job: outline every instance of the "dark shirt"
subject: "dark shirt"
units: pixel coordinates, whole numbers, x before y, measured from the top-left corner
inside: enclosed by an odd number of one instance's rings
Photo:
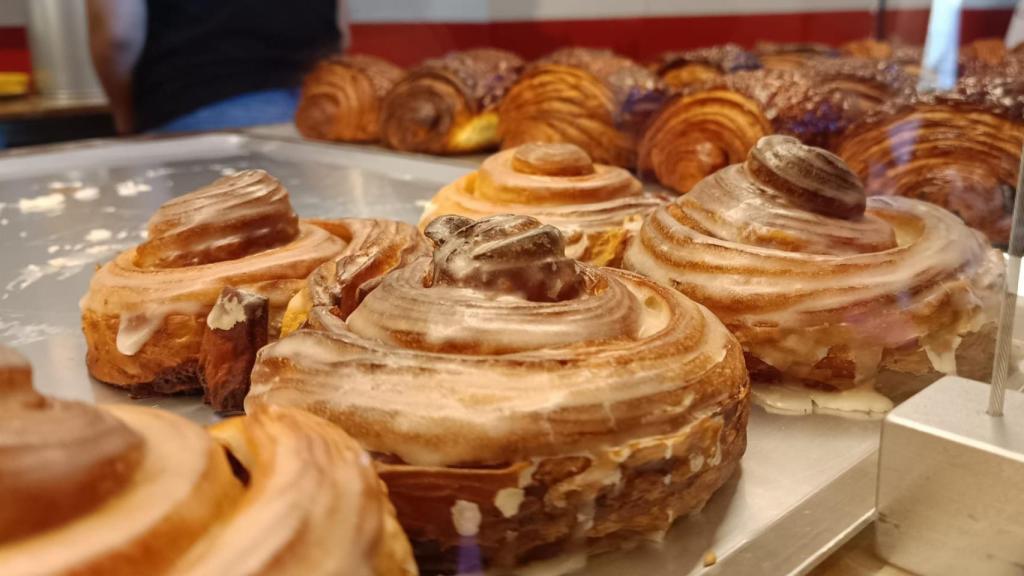
[[[298,86],[303,75],[317,59],[341,48],[336,16],[337,0],[147,0],[148,9],[146,42],[133,76],[136,129],[143,131],[157,127],[177,117],[212,103],[244,93],[268,89]]]

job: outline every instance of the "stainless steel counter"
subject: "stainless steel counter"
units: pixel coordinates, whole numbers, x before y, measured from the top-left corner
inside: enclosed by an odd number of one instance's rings
[[[0,156],[0,245],[0,340],[25,352],[35,365],[37,386],[46,393],[96,402],[130,402],[126,395],[89,379],[84,364],[85,346],[79,328],[78,299],[85,293],[93,267],[139,241],[147,219],[163,201],[198,187],[227,172],[252,167],[265,168],[285,184],[300,215],[308,217],[377,216],[416,222],[424,202],[442,185],[471,170],[479,158],[442,159],[396,153],[376,148],[314,144],[271,133],[216,134],[170,139],[129,141],[101,141]],[[643,574],[653,576],[693,573],[756,574],[804,573],[870,521],[873,509],[879,423],[822,416],[790,417],[771,415],[755,407],[749,427],[749,447],[739,474],[714,497],[702,513],[679,521],[664,541],[643,549],[593,558],[584,572],[597,575]],[[215,416],[196,397],[139,401],[179,412],[199,422],[211,422]],[[702,563],[711,551],[717,563],[705,569]]]

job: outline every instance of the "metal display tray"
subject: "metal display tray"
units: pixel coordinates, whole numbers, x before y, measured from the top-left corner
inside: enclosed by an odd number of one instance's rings
[[[376,216],[415,222],[424,204],[440,186],[473,169],[480,158],[438,158],[392,152],[374,147],[323,144],[258,133],[218,133],[174,138],[94,141],[0,155],[0,239],[3,247],[0,271],[0,340],[23,351],[34,364],[36,386],[49,395],[99,402],[133,402],[125,394],[91,380],[84,365],[85,344],[80,332],[78,304],[95,266],[140,241],[148,217],[164,202],[233,170],[258,167],[267,169],[289,189],[296,212],[305,217]],[[879,423],[820,416],[787,417],[769,414],[755,406],[749,422],[749,446],[738,473],[700,512],[678,522],[662,541],[631,551],[593,557],[580,573],[602,576],[632,574],[658,576],[686,574],[801,574],[809,570],[873,519]],[[201,423],[209,423],[217,417],[195,397],[145,399],[134,402],[170,410]],[[716,563],[704,568],[713,553]]]

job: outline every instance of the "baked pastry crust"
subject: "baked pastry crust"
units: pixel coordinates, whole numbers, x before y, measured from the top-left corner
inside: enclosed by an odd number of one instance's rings
[[[461,546],[472,545],[486,566],[506,567],[582,549],[601,552],[665,531],[675,519],[696,510],[730,477],[744,449],[749,387],[739,345],[710,312],[668,288],[628,272],[585,266],[564,257],[561,233],[528,217],[500,216],[476,221],[449,215],[434,222],[426,232],[438,245],[433,257],[421,259],[389,275],[344,319],[319,306],[311,311],[309,326],[263,349],[254,371],[247,407],[276,404],[306,408],[342,426],[377,457],[380,470],[425,572],[452,567]]]
[[[33,391],[29,381],[14,383],[4,378],[0,400],[0,511],[0,573],[7,575],[36,574],[308,574],[413,575],[417,573],[408,541],[400,530],[384,488],[362,448],[338,428],[308,413],[284,408],[260,407],[248,416],[227,420],[207,431],[181,417],[161,410],[128,405],[94,406],[44,397]]]
[[[837,156],[780,135],[761,139],[745,163],[731,166],[702,181],[691,192],[651,215],[625,254],[623,266],[671,286],[712,309],[742,342],[754,381],[782,381],[835,390],[847,389],[873,380],[884,368],[934,374],[957,372],[957,352],[962,342],[979,334],[991,339],[1005,267],[1000,253],[990,248],[980,233],[968,228],[954,215],[933,204],[899,197],[866,197],[858,179]],[[991,366],[990,358],[973,359],[975,365]]]
[[[762,67],[759,58],[754,54],[733,43],[719,45],[684,51],[674,51],[663,53],[651,63],[650,67],[659,77],[669,90],[681,90],[693,85],[744,70],[754,70]]]
[[[404,70],[384,59],[362,54],[332,56],[320,61],[304,79],[301,96],[296,110],[295,123],[298,130],[304,137],[325,140],[351,142],[371,142],[379,139],[380,111],[382,102],[386,95],[405,75]]]
[[[234,287],[268,298],[271,339],[277,336],[285,308],[294,295],[304,287],[307,277],[320,265],[339,256],[355,256],[375,245],[371,242],[350,242],[354,229],[366,227],[363,220],[299,221],[292,210],[284,187],[265,172],[256,169],[230,176],[165,204],[150,221],[148,241],[122,253],[97,271],[81,304],[83,329],[88,347],[86,359],[90,373],[99,380],[131,391],[134,395],[167,394],[198,391],[200,386],[196,371],[208,315],[224,287]],[[406,226],[407,234],[417,234],[412,226]]]
[[[472,152],[494,148],[498,146],[496,108],[508,89],[518,78],[523,66],[523,60],[513,53],[495,48],[480,48],[459,52],[452,52],[441,58],[428,60],[414,69],[388,93],[381,114],[381,138],[384,144],[398,150],[436,154],[452,154]]]
[[[499,134],[504,149],[536,142],[564,142],[574,144],[585,150],[595,162],[630,168],[636,165],[636,138],[649,117],[664,101],[664,90],[656,75],[632,60],[609,51],[585,48],[566,48],[557,51],[529,65],[521,78],[511,89],[499,108]]]
[[[623,168],[593,163],[584,150],[572,144],[529,144],[500,152],[484,160],[479,169],[442,188],[426,207],[420,221],[422,229],[440,215],[455,214],[474,219],[501,214],[528,215],[560,229],[566,237],[567,253],[570,257],[598,266],[617,265],[629,237],[639,228],[643,218],[655,208],[668,201],[668,196],[644,191],[640,182]]]

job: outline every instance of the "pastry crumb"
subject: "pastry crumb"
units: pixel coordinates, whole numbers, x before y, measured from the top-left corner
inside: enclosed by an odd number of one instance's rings
[[[712,551],[707,551],[703,557],[703,567],[709,567],[717,563],[717,558],[716,554]]]

